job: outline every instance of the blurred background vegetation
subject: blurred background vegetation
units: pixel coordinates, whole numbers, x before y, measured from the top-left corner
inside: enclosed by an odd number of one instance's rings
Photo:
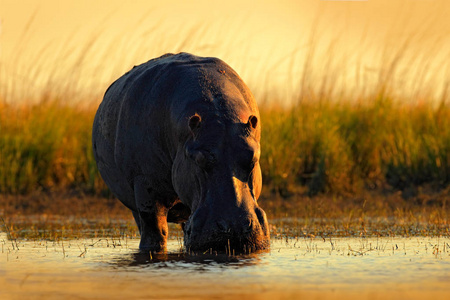
[[[382,2],[390,6],[389,1],[358,3],[319,3],[317,8],[311,8],[307,1],[282,1],[276,11],[270,15],[271,5],[266,3],[259,19],[250,17],[260,7],[244,6],[247,18],[202,20],[185,24],[165,23],[163,14],[150,10],[121,31],[110,32],[107,18],[83,36],[64,33],[63,37],[35,47],[33,27],[40,12],[31,14],[14,46],[9,45],[0,57],[0,194],[28,194],[33,192],[73,191],[102,196],[111,196],[97,171],[91,148],[91,129],[94,115],[104,92],[110,83],[134,65],[167,52],[188,51],[198,55],[218,56],[235,68],[249,85],[259,104],[263,127],[261,164],[265,192],[287,197],[294,194],[356,195],[365,191],[395,192],[402,191],[406,197],[427,190],[437,192],[449,190],[450,172],[450,111],[449,22],[443,23],[439,12],[446,11],[429,3],[409,10],[409,14],[397,15],[404,7],[375,6]],[[272,29],[279,23],[290,41],[267,41],[256,34],[266,20]],[[373,11],[372,19],[381,21],[354,28],[338,26],[340,20],[354,25],[366,18],[367,11]],[[293,24],[302,16],[293,9],[304,10],[314,16],[306,23]],[[262,30],[278,38],[281,32]],[[413,16],[420,21],[411,23],[408,16]],[[208,15],[219,18],[214,9]],[[377,13],[387,13],[379,18]]]
[[[450,109],[443,100],[438,106],[424,103],[415,105],[398,103],[389,95],[374,94],[373,99],[365,104],[337,102],[322,99],[318,101],[308,100],[287,108],[265,105],[260,106],[263,130],[261,164],[265,189],[284,196],[297,192],[313,195],[320,193],[354,194],[366,189],[413,189],[426,184],[437,190],[447,188],[450,178]],[[106,188],[97,171],[91,148],[91,132],[93,119],[96,110],[95,106],[83,107],[63,103],[59,100],[45,98],[33,105],[8,105],[3,103],[0,109],[1,116],[0,153],[0,193],[28,193],[36,189],[47,191],[62,189],[73,189],[95,194],[105,194]]]

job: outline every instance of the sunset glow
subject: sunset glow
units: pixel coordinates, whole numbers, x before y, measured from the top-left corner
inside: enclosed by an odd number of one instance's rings
[[[353,1],[292,1],[286,0],[274,1],[131,1],[25,1],[3,0],[0,5],[1,30],[0,83],[8,101],[18,101],[17,89],[26,95],[33,95],[50,85],[73,90],[78,94],[100,95],[112,80],[133,66],[165,53],[187,51],[203,56],[217,56],[228,62],[247,82],[259,100],[268,93],[286,103],[292,103],[308,88],[320,89],[333,82],[331,89],[337,93],[345,92],[357,95],[367,93],[385,77],[389,77],[390,85],[405,98],[421,93],[431,93],[439,97],[449,76],[450,23],[445,12],[450,10],[449,1],[429,0],[389,1],[385,0]]]

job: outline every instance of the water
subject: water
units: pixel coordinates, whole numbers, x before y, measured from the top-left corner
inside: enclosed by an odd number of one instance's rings
[[[297,298],[301,296],[319,298],[342,297],[359,299],[376,297],[387,298],[406,295],[410,298],[424,299],[450,295],[450,238],[436,237],[323,238],[272,238],[270,251],[241,256],[231,256],[216,254],[188,255],[181,250],[181,241],[178,237],[169,240],[167,254],[154,255],[138,253],[138,239],[97,238],[93,239],[70,239],[57,241],[35,240],[25,240],[9,241],[4,233],[0,238],[1,245],[0,266],[1,299],[44,298],[104,298],[113,299],[127,297],[147,299],[237,298]]]

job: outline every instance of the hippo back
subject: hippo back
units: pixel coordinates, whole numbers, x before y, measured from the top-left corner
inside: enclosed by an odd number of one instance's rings
[[[244,101],[243,105],[259,116],[255,102],[248,88],[233,69],[217,58],[204,58],[185,53],[175,54],[167,54],[135,67],[117,80],[109,87],[95,117],[93,129],[93,145],[95,158],[102,177],[114,194],[130,209],[136,210],[132,184],[137,177],[145,181],[147,186],[170,198],[177,197],[172,182],[172,166],[180,146],[189,134],[186,124],[189,115],[198,110],[224,110],[206,99],[205,91],[214,93],[214,85],[210,82],[231,82],[236,91],[243,96]]]

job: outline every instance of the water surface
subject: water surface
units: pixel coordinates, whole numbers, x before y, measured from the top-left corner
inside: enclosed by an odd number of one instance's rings
[[[434,237],[322,238],[318,237],[306,238],[272,238],[270,251],[238,256],[210,253],[194,255],[183,253],[181,238],[173,238],[169,240],[167,253],[156,255],[138,253],[138,239],[118,238],[71,239],[55,241],[40,240],[32,241],[24,239],[11,242],[4,233],[0,238],[1,247],[0,262],[1,299],[45,298],[88,299],[108,298],[113,299],[128,297],[148,299],[243,298],[267,299],[280,298],[341,298],[368,299],[404,297],[422,299],[428,299],[450,295],[450,238]]]

